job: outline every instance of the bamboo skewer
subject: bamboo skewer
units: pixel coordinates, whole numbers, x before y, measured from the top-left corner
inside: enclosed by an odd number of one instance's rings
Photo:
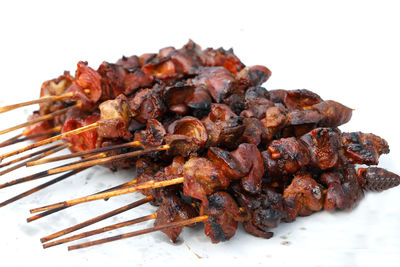
[[[44,136],[49,135],[51,135],[55,133],[59,134],[60,131],[62,127],[60,126],[58,126],[51,129],[34,134],[30,134],[30,135],[24,131],[22,134],[18,134],[18,135],[5,141],[1,143],[0,144],[0,148],[4,147],[18,143],[23,142],[27,140],[31,140],[35,138]],[[18,138],[21,137],[23,138]]]
[[[41,154],[50,150],[64,145],[64,143],[59,143],[54,145],[38,151],[31,153],[26,155],[7,162],[2,163],[0,164],[0,168],[2,168],[19,162],[23,160],[28,159],[37,155]]]
[[[7,205],[12,203],[18,200],[30,195],[43,189],[54,184],[63,180],[84,170],[85,168],[81,169],[80,169],[69,172],[49,181],[33,188],[13,197],[7,200],[0,203],[0,208]]]
[[[88,247],[101,244],[124,239],[137,236],[140,235],[157,231],[165,230],[165,229],[184,226],[200,222],[204,222],[205,221],[210,217],[206,215],[202,215],[204,216],[200,216],[193,218],[181,221],[169,223],[164,225],[155,226],[150,228],[145,229],[131,232],[110,237],[93,241],[88,242],[70,246],[68,248],[69,251]]]
[[[140,156],[147,153],[155,152],[160,151],[167,150],[170,148],[169,145],[162,145],[164,146],[155,147],[142,150],[138,151],[135,151],[117,155],[99,159],[91,160],[92,161],[79,162],[75,162],[71,164],[47,170],[47,171],[49,175],[63,172],[79,168],[92,166],[106,163],[118,160],[127,158]]]
[[[20,138],[12,140],[10,139],[1,143],[0,146],[0,148],[15,144],[29,140],[33,140],[34,138],[41,137],[48,135],[53,135],[54,133],[59,134],[60,131],[62,127],[60,126],[58,126],[53,128],[36,134],[26,135],[26,133],[24,131],[23,133],[18,135],[18,137],[24,136],[21,138]]]
[[[27,126],[32,125],[39,122],[48,120],[53,119],[53,118],[62,114],[64,114],[69,110],[73,108],[78,106],[78,103],[77,105],[71,106],[54,112],[40,117],[26,122],[12,127],[8,128],[4,130],[0,131],[0,135],[19,129]]]
[[[65,93],[61,95],[53,96],[45,96],[38,99],[24,102],[10,105],[2,107],[0,107],[0,113],[2,113],[13,110],[18,108],[35,104],[38,104],[46,102],[56,101],[68,98],[74,97],[74,93],[72,92],[68,93]],[[85,93],[90,93],[90,90],[88,89],[84,89]]]
[[[144,145],[140,142],[138,141],[134,141],[128,143],[112,146],[101,148],[85,151],[64,155],[59,156],[45,159],[34,161],[29,162],[26,166],[32,166],[44,164],[52,162],[64,160],[77,157],[81,157],[84,156],[101,152],[105,152],[109,151],[123,148],[140,146]]]
[[[130,220],[124,222],[118,223],[104,227],[89,231],[78,234],[51,242],[43,244],[43,248],[47,248],[66,243],[80,239],[95,235],[106,232],[124,227],[130,226],[132,225],[157,218],[157,215],[158,214],[155,213],[137,218]]]
[[[52,154],[56,153],[69,147],[71,145],[69,144],[63,144],[61,143],[59,147],[59,145],[51,147],[54,149],[46,149],[48,150],[43,152],[43,150],[42,149],[42,154],[37,155],[37,156],[22,162],[7,169],[0,172],[0,176],[15,170],[22,167],[26,166],[30,161],[38,160]],[[19,160],[20,162],[21,158],[17,159],[15,161]]]
[[[41,212],[58,208],[67,207],[83,203],[100,199],[104,199],[113,197],[125,194],[136,192],[143,189],[158,188],[183,183],[184,181],[184,177],[179,177],[174,179],[162,181],[157,181],[151,180],[144,183],[122,189],[114,190],[89,196],[74,199],[53,204],[38,208],[32,209],[30,210],[31,214]]]
[[[59,134],[61,130],[62,127],[61,126],[57,126],[51,129],[34,134],[29,134],[24,131],[23,133],[18,135],[18,137],[22,137],[23,138],[19,138],[12,141],[8,140],[0,144],[0,147],[3,147],[16,144],[22,142],[29,140],[31,140],[35,138],[44,136],[48,135]]]
[[[121,213],[127,211],[144,204],[149,202],[152,200],[152,196],[148,196],[146,197],[119,208],[103,214],[73,226],[65,229],[44,237],[39,240],[43,243],[44,243],[59,237],[70,233],[88,226]]]
[[[0,184],[0,189],[18,184],[31,181],[49,176],[54,174],[49,174],[47,170],[45,171],[40,172],[30,175],[20,178],[11,181],[5,182],[7,183]],[[106,157],[106,154],[104,153],[100,153],[89,158],[85,158],[85,159],[78,161],[82,163],[86,161],[90,161],[93,158]],[[75,168],[78,169],[82,169],[80,168]],[[84,167],[85,166],[81,167],[84,168]]]
[[[16,143],[17,143],[17,139],[18,141],[20,137],[24,135],[23,134],[22,132],[21,134],[19,134],[4,141],[0,143],[0,148],[3,147]]]
[[[39,214],[34,215],[28,218],[27,217],[27,222],[31,222],[36,220],[47,216],[57,212],[65,209],[69,207],[61,207],[63,208],[59,208],[46,211]],[[133,185],[137,183],[137,180],[135,179],[133,180],[122,184],[109,189],[104,190],[97,193],[101,193],[117,189],[123,188],[128,186]]]
[[[0,155],[0,160],[10,157],[29,150],[60,140],[67,137],[75,135],[94,129],[98,127],[99,123],[97,122],[92,124],[91,124],[71,131],[63,133],[59,135],[43,140],[38,142],[19,149]]]

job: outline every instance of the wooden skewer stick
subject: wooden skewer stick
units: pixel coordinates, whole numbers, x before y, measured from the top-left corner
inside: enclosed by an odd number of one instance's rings
[[[73,108],[78,106],[78,103],[77,105],[71,106],[54,112],[37,118],[18,125],[8,128],[4,130],[0,131],[0,135],[19,129],[27,126],[32,125],[39,122],[49,120],[54,118],[55,117],[65,113],[69,110]]]
[[[157,215],[158,214],[154,213],[149,215],[130,220],[124,222],[118,223],[97,229],[90,231],[85,232],[61,239],[51,242],[43,244],[43,248],[47,248],[66,243],[80,239],[95,235],[113,230],[124,227],[133,225],[139,223],[157,218]]]
[[[0,168],[1,168],[14,164],[23,160],[28,159],[37,155],[41,154],[50,150],[64,145],[64,143],[59,143],[54,145],[38,151],[31,153],[26,155],[7,162],[2,163],[0,164]]]
[[[101,152],[105,152],[109,151],[128,147],[133,147],[140,146],[144,145],[140,142],[138,141],[134,141],[128,143],[112,146],[95,149],[64,155],[59,156],[30,162],[26,165],[29,166],[34,166],[47,163],[64,160],[77,157],[81,157],[84,156]]]
[[[98,122],[91,124],[71,131],[63,133],[59,135],[40,141],[22,148],[0,155],[0,160],[2,160],[11,156],[13,156],[26,151],[54,142],[70,136],[76,135],[93,129],[97,128],[99,124]]]
[[[21,134],[19,134],[4,141],[0,143],[0,148],[3,147],[19,142],[16,140],[20,140],[18,139],[23,136],[22,132]]]
[[[75,163],[68,165],[48,170],[49,175],[50,174],[54,174],[63,172],[83,167],[87,167],[106,163],[118,160],[127,158],[140,156],[149,153],[159,151],[167,150],[171,147],[168,145],[162,145],[162,146],[145,149],[143,150],[126,153],[99,159],[88,161],[81,163]]]
[[[54,174],[49,174],[47,170],[45,171],[40,172],[30,175],[20,178],[1,184],[0,185],[0,189],[18,184],[35,180],[49,176]],[[106,155],[105,153],[101,153],[90,157],[91,158],[87,158],[80,161],[78,162],[83,162],[91,160],[93,158],[106,157]],[[80,169],[82,168],[78,168],[76,169]]]
[[[165,230],[165,229],[184,226],[205,221],[210,217],[206,215],[202,215],[204,216],[200,216],[189,219],[176,222],[169,223],[164,225],[155,226],[150,228],[145,229],[131,232],[110,237],[93,241],[70,246],[68,248],[69,251],[88,247],[101,244],[124,239],[140,235],[157,231]]]
[[[38,160],[47,156],[58,152],[70,146],[70,144],[61,144],[63,143],[59,144],[61,145],[49,150],[45,151],[41,154],[37,155],[37,156],[22,162],[7,169],[0,172],[0,176],[15,170],[22,167],[26,166],[30,161]],[[17,159],[14,161],[20,161],[21,158]]]
[[[88,226],[111,217],[119,214],[123,212],[127,211],[144,204],[147,203],[152,200],[152,196],[148,196],[146,197],[119,208],[95,217],[93,218],[65,229],[44,237],[39,240],[43,243],[44,243],[59,237],[70,233]]]
[[[12,203],[18,200],[30,195],[43,189],[54,184],[63,180],[84,170],[85,169],[79,169],[67,173],[60,176],[47,182],[33,188],[20,194],[9,199],[5,201],[0,203],[0,208],[7,205]]]
[[[15,109],[22,107],[31,105],[36,104],[47,102],[56,101],[61,100],[66,98],[70,98],[74,96],[74,93],[72,92],[68,93],[65,93],[61,95],[55,96],[45,96],[38,99],[24,102],[11,105],[2,107],[0,107],[0,113],[2,113]],[[88,89],[84,89],[85,93],[90,93],[90,90]]]
[[[29,132],[25,130],[24,132],[13,137],[7,140],[0,143],[0,148],[4,147],[18,143],[28,140],[31,140],[35,138],[44,136],[49,135],[55,134],[55,133],[59,134],[59,131],[60,133],[62,127],[61,126],[57,126],[53,128],[45,131],[44,131],[34,134],[29,134]]]
[[[57,212],[65,209],[69,207],[61,207],[63,208],[59,208],[46,211],[39,214],[34,215],[28,218],[27,217],[27,222],[31,222],[36,220],[47,216]],[[104,190],[97,193],[101,193],[117,189],[126,187],[132,185],[137,184],[137,180],[135,179],[133,180],[122,184],[109,189]]]
[[[83,203],[100,199],[105,199],[125,194],[136,192],[143,189],[151,189],[169,186],[172,185],[179,184],[184,182],[184,177],[179,177],[174,179],[162,181],[156,181],[152,180],[133,186],[125,188],[106,192],[84,197],[61,202],[54,204],[49,205],[42,207],[29,210],[32,214],[45,211],[63,207],[67,207]]]

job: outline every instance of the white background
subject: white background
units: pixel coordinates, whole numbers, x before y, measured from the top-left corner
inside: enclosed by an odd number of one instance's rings
[[[355,109],[351,122],[341,128],[346,131],[372,132],[385,138],[391,146],[391,153],[382,157],[380,165],[400,174],[399,107],[400,74],[399,8],[395,1],[196,1],[84,1],[18,1],[0,2],[0,106],[38,97],[42,81],[56,77],[65,70],[74,71],[78,60],[86,60],[95,69],[103,60],[114,62],[123,55],[157,52],[160,48],[172,45],[180,48],[190,38],[203,47],[233,47],[235,52],[246,65],[261,64],[271,69],[272,77],[264,86],[268,89],[293,89],[306,88],[317,92],[325,99],[333,99]],[[129,202],[138,197],[129,196],[76,207],[39,221],[28,224],[24,221],[30,208],[84,195],[126,180],[133,173],[129,172],[111,174],[108,170],[98,167],[0,210],[0,256],[3,266],[86,266],[113,264],[117,266],[189,265],[220,264],[231,265],[298,266],[400,266],[400,187],[378,194],[370,193],[353,212],[321,212],[275,229],[275,237],[269,240],[252,237],[240,229],[230,242],[212,245],[199,227],[195,229],[185,229],[178,244],[172,246],[161,232],[68,253],[65,246],[42,250],[39,238]],[[23,121],[33,108],[0,114],[1,129]],[[93,228],[148,214],[154,211],[153,207],[147,205],[91,227]],[[36,184],[32,183],[0,191],[1,201]],[[23,170],[0,178],[3,182],[24,175],[28,171]],[[151,222],[111,233],[121,233],[151,225]]]

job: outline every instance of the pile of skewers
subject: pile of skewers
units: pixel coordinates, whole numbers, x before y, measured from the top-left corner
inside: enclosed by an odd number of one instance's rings
[[[292,222],[299,216],[307,216],[319,210],[352,210],[368,191],[381,191],[399,185],[400,179],[398,175],[377,166],[380,155],[390,152],[385,140],[371,133],[353,132],[342,132],[337,128],[350,120],[353,110],[333,100],[324,100],[318,95],[308,90],[267,90],[260,86],[272,75],[268,68],[259,65],[247,67],[229,50],[208,48],[204,50],[190,40],[181,50],[170,47],[161,49],[158,54],[124,57],[115,64],[103,62],[96,72],[85,62],[78,62],[75,77],[67,72],[57,78],[43,83],[40,94],[40,99],[0,108],[0,113],[24,106],[39,103],[41,108],[32,114],[27,122],[0,132],[4,134],[25,127],[22,133],[1,143],[2,147],[29,140],[36,142],[0,155],[0,167],[13,166],[0,172],[1,175],[21,167],[33,166],[75,158],[79,160],[0,184],[0,189],[57,174],[64,174],[0,203],[2,207],[96,165],[102,165],[114,171],[121,168],[136,168],[136,177],[128,182],[95,194],[33,209],[29,222],[82,203],[141,191],[145,198],[40,239],[46,248],[153,219],[155,227],[71,246],[69,250],[86,247],[155,231],[163,231],[174,243],[185,226],[192,226],[200,222],[204,223],[205,233],[213,243],[229,240],[236,232],[239,221],[249,234],[270,239],[273,235],[271,229],[276,228],[280,222]],[[54,239],[149,202],[158,207],[156,213],[53,241]],[[5,159],[55,142],[41,150],[4,162]],[[73,153],[55,157],[48,156],[67,148]]]

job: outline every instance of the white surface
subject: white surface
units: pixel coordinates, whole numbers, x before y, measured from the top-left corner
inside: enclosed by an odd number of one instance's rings
[[[74,72],[77,61],[86,60],[95,68],[104,60],[114,62],[121,56],[156,51],[162,47],[172,45],[180,47],[190,38],[204,47],[232,47],[245,65],[264,64],[272,70],[273,75],[264,86],[269,89],[283,88],[288,89],[307,88],[319,93],[323,98],[337,100],[356,110],[351,121],[342,130],[373,132],[385,138],[391,146],[391,153],[382,157],[380,165],[400,174],[399,107],[398,99],[400,64],[398,29],[400,22],[396,1],[215,1],[182,2],[166,1],[141,1],[137,4],[132,1],[93,2],[69,1],[62,4],[52,1],[15,1],[8,3],[0,3],[0,105],[37,98],[42,81],[58,76],[65,69]],[[122,182],[131,174],[127,172],[113,174],[102,168],[94,168],[16,203],[0,209],[1,229],[0,255],[2,263],[11,262],[7,266],[85,266],[112,264],[116,266],[152,266],[157,263],[169,265],[239,264],[273,266],[386,266],[400,266],[400,187],[378,194],[369,194],[353,212],[318,213],[306,218],[300,218],[293,223],[280,225],[272,239],[265,240],[249,236],[241,228],[229,242],[212,245],[201,228],[184,230],[180,243],[173,246],[161,232],[67,253],[66,245],[42,250],[39,238],[129,202],[137,196],[130,196],[78,206],[29,224],[25,222],[31,208],[87,194]],[[87,228],[92,229],[126,219],[153,213],[154,207],[144,206]],[[19,110],[0,115],[1,129],[23,121],[30,111]],[[15,194],[32,187],[36,183],[0,190],[0,201]],[[27,174],[26,169],[0,178],[5,181]],[[143,228],[146,223],[112,232],[111,235]]]

